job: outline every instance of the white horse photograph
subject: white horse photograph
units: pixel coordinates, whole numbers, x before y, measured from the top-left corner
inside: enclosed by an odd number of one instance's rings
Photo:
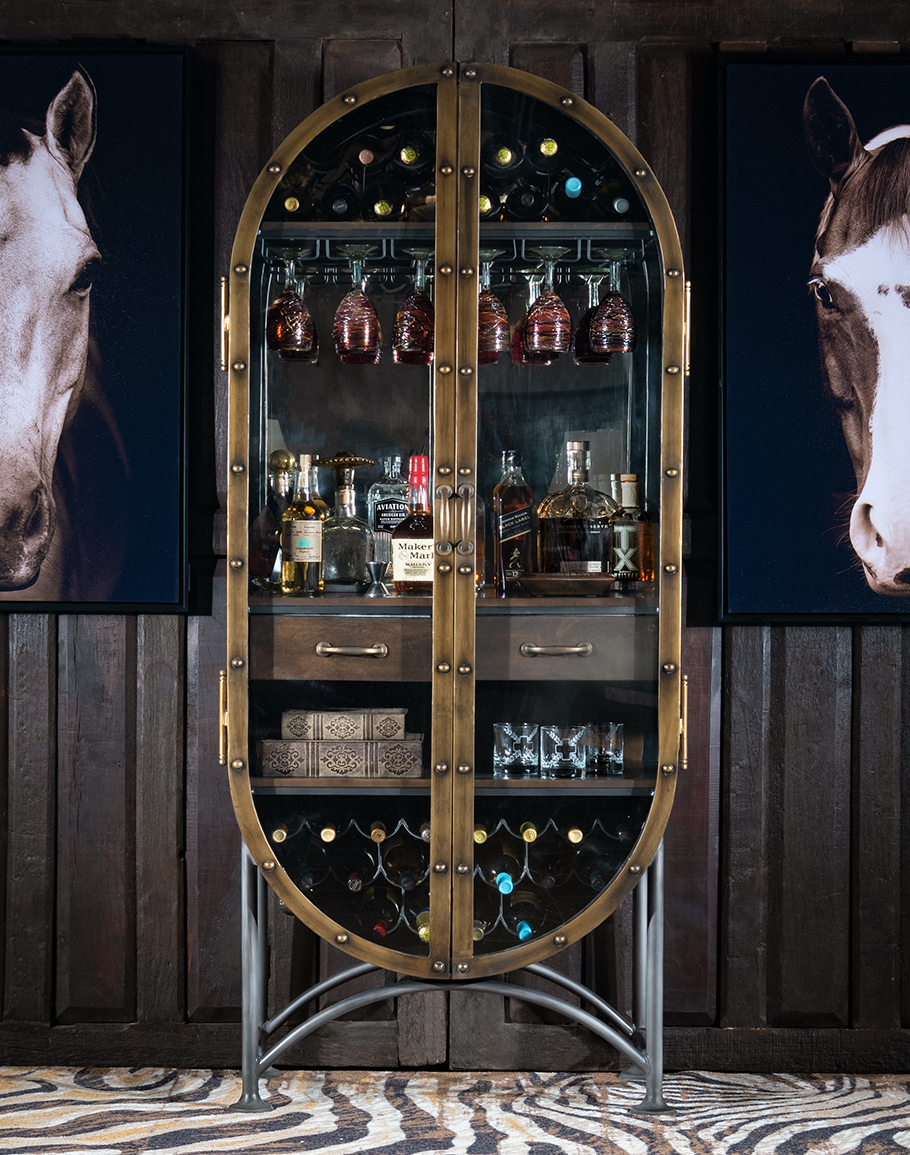
[[[183,56],[90,53],[85,57],[0,53],[0,568],[0,604],[11,608],[178,604],[182,598],[184,557],[182,504],[184,239]]]
[[[764,59],[725,67],[724,310],[725,611],[729,614],[910,614],[910,389],[910,75],[906,65],[887,61],[781,62]]]

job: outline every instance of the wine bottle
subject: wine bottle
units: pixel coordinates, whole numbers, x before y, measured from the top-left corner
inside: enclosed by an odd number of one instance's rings
[[[475,858],[485,880],[503,894],[511,893],[522,873],[523,866],[519,859],[517,849],[507,837],[499,836],[482,843],[483,849],[475,853]]]
[[[482,221],[502,221],[504,214],[503,204],[500,193],[490,186],[482,184],[478,201],[479,216]]]
[[[431,840],[431,827],[429,821],[425,821],[420,824],[418,833],[420,837],[425,843],[429,843]]]
[[[576,860],[576,851],[573,845],[561,841],[548,843],[542,842],[536,843],[529,857],[529,868],[533,879],[543,890],[549,890],[562,885],[569,880]]]
[[[473,839],[475,843],[482,844],[486,842],[488,835],[486,826],[481,823],[475,823],[473,830]]]
[[[520,181],[509,193],[504,203],[504,212],[507,220],[522,221],[532,221],[544,219],[548,206],[548,198],[541,190],[526,182]]]
[[[552,185],[550,191],[550,203],[560,218],[573,220],[590,219],[594,215],[594,205],[595,189],[593,184],[568,171],[564,171]]]
[[[348,890],[357,894],[376,877],[378,866],[376,858],[364,844],[358,842],[353,845],[338,846],[338,852],[334,866],[336,873],[344,882]]]
[[[543,920],[540,898],[533,892],[525,889],[519,891],[515,891],[509,895],[504,913],[506,924],[518,937],[521,941],[525,941],[539,931]]]
[[[387,834],[385,823],[379,820],[371,822],[370,831],[370,838],[377,843],[381,843],[385,841]]]
[[[555,137],[547,134],[540,134],[529,143],[526,153],[527,164],[535,172],[545,176],[549,175],[561,168],[564,162],[564,151]]]
[[[412,890],[426,878],[429,866],[425,845],[408,835],[400,832],[383,842],[382,847],[382,865],[389,882],[403,890]]]
[[[593,200],[596,213],[600,218],[608,220],[619,220],[630,219],[633,215],[633,205],[638,205],[638,198],[627,181],[617,176],[604,176],[598,181]]]
[[[398,593],[431,593],[433,584],[434,552],[433,519],[429,504],[428,491],[429,460],[427,456],[415,455],[410,460],[408,503],[408,514],[398,525],[392,533],[392,576]]]
[[[522,474],[520,455],[515,449],[502,451],[502,476],[493,490],[493,552],[494,586],[499,596],[505,596],[516,584],[522,573],[534,571],[533,547],[534,543],[532,497],[531,490]]]
[[[320,198],[320,206],[322,214],[327,221],[355,220],[359,218],[361,207],[361,199],[356,190],[349,184],[336,183],[330,186]]]
[[[501,136],[492,136],[485,141],[481,149],[480,158],[482,174],[488,182],[498,188],[508,187],[518,175],[524,160],[524,149],[519,141]]]
[[[406,216],[407,221],[434,221],[436,212],[436,186],[432,177],[417,187],[407,189],[405,199]]]
[[[610,516],[611,540],[611,571],[618,586],[627,587],[638,581],[654,582],[654,523],[649,513],[639,505],[638,478],[636,474],[621,474],[620,478],[621,494],[621,506]]]
[[[281,544],[282,552],[281,593],[287,596],[318,596],[324,593],[322,566],[323,526],[329,510],[318,494],[312,456],[304,453],[299,459],[300,467],[296,494],[283,514]]]
[[[275,450],[268,457],[268,481],[266,502],[250,529],[249,542],[249,571],[251,581],[268,593],[280,593],[281,555],[281,528],[283,515],[293,497],[294,475],[297,463],[294,457],[286,450]]]
[[[358,914],[361,925],[378,938],[384,938],[395,926],[399,918],[400,908],[394,892],[385,887],[373,886],[364,891]]]
[[[400,139],[393,155],[393,164],[402,175],[406,183],[410,186],[421,183],[425,175],[432,169],[435,156],[435,148],[431,139],[425,133],[413,132],[407,134]]]
[[[363,195],[363,202],[367,218],[380,221],[397,221],[403,219],[405,212],[405,184],[393,174],[383,173],[376,178],[365,183]]]
[[[538,833],[536,824],[530,821],[523,821],[519,828],[519,833],[522,839],[527,843],[532,843],[536,841]]]
[[[312,890],[324,881],[329,874],[331,863],[324,843],[320,839],[311,838],[309,843],[299,860],[293,861],[286,865],[286,869],[301,890]]]
[[[382,134],[376,133],[362,133],[353,141],[348,154],[350,167],[354,176],[362,181],[367,177],[382,171],[392,156],[397,138],[397,131],[389,131]]]
[[[546,573],[610,573],[610,541],[609,518],[616,508],[611,498],[588,485],[589,443],[572,441],[566,445],[568,483],[565,488],[546,497],[537,509],[540,571]]]
[[[623,847],[618,841],[601,834],[591,834],[579,847],[576,862],[576,874],[585,884],[596,890],[604,889],[620,868],[626,856]]]

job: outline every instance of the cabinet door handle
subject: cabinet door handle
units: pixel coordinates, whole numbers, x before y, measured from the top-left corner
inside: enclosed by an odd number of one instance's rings
[[[228,367],[229,310],[229,283],[227,277],[222,276],[220,280],[220,296],[221,314],[220,337],[220,367],[222,371],[227,371]]]
[[[468,484],[464,484],[458,488],[458,495],[461,500],[461,518],[460,539],[457,544],[456,549],[460,555],[470,555],[474,552],[473,535],[472,500],[474,493],[474,487]]]
[[[593,645],[589,642],[583,642],[573,646],[542,646],[527,642],[520,645],[520,652],[526,657],[545,656],[563,656],[568,655],[589,656],[593,651]]]
[[[383,643],[379,643],[372,646],[334,646],[327,642],[319,642],[315,648],[317,655],[328,657],[336,655],[344,656],[385,658],[388,654],[388,646]]]
[[[451,514],[450,500],[453,496],[453,489],[447,485],[441,485],[436,488],[435,495],[439,503],[437,553],[443,555],[450,554],[452,550],[451,537],[452,537],[450,512]]]
[[[219,670],[219,765],[227,765],[227,670]]]

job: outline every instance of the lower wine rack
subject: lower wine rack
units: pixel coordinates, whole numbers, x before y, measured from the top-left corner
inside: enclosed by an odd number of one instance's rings
[[[634,975],[632,1018],[627,1017],[591,990],[549,967],[532,963],[523,969],[582,999],[581,1007],[552,994],[497,980],[458,981],[403,979],[332,1002],[289,1030],[288,1020],[335,988],[381,968],[367,962],[349,968],[305,990],[270,1018],[267,1012],[268,936],[267,924],[268,886],[245,847],[242,852],[242,1093],[233,1110],[258,1113],[273,1109],[260,1095],[260,1079],[276,1072],[271,1067],[290,1049],[325,1024],[355,1010],[390,998],[439,990],[472,990],[522,1000],[558,1013],[590,1030],[617,1050],[630,1064],[621,1077],[645,1084],[638,1112],[672,1114],[663,1094],[663,843],[632,894]],[[377,842],[353,819],[341,835],[379,848],[370,860],[372,875],[343,877],[353,860],[346,856],[341,870],[328,856],[312,855],[320,864],[311,875],[313,891],[327,885],[326,892],[359,896],[360,923],[379,936],[410,935],[425,940],[420,867],[403,869],[399,853],[381,853],[385,841],[409,848],[409,862],[423,862],[418,846],[425,843],[425,834],[402,819],[389,837]],[[480,938],[522,937],[522,928],[540,913],[539,894],[559,890],[542,871],[543,855],[534,856],[534,841],[525,843],[524,861],[515,863],[517,885],[508,890],[506,880],[493,877],[486,919],[476,919]],[[301,823],[299,835],[307,825],[310,847],[333,827],[328,821],[314,834],[315,825]],[[479,861],[474,885],[486,886],[491,867],[484,868]],[[597,822],[587,837],[617,837]],[[492,837],[513,835],[506,822],[495,825]],[[525,895],[518,903],[506,901],[513,895]],[[541,834],[559,833],[548,825]]]

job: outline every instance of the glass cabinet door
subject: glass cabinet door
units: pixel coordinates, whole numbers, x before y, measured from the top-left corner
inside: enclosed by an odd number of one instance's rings
[[[559,88],[508,68],[439,66],[406,70],[355,87],[313,113],[278,149],[254,186],[238,229],[230,276],[227,754],[235,810],[249,851],[285,905],[332,944],[387,969],[424,977],[479,977],[543,958],[585,934],[619,903],[651,861],[669,814],[679,753],[679,572],[683,287],[676,235],[660,189],[632,146],[599,114]]]

